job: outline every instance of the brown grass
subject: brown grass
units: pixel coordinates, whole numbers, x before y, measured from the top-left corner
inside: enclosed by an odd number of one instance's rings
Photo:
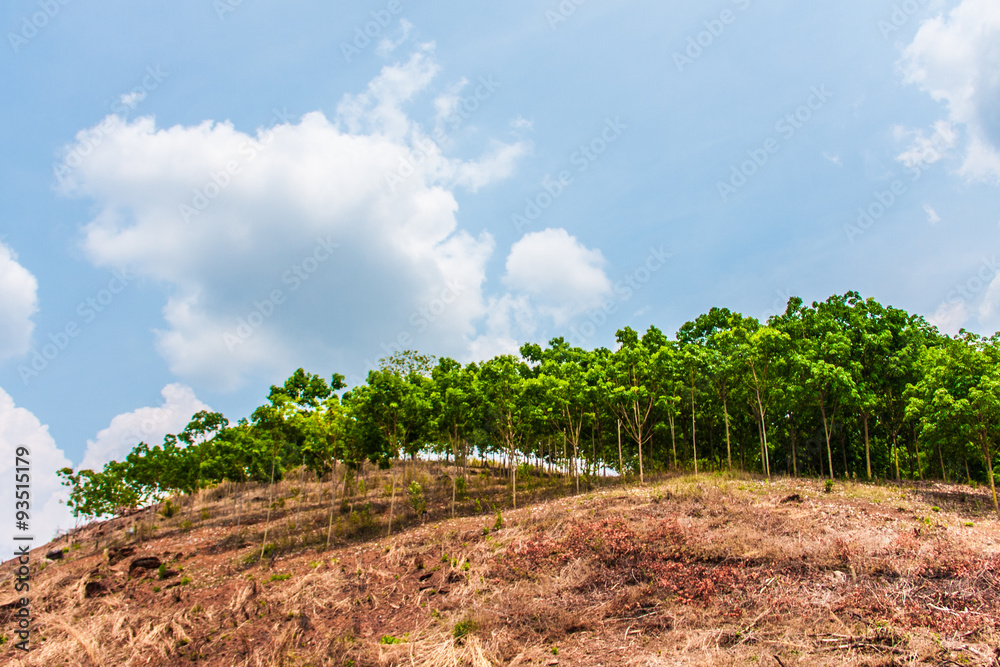
[[[366,493],[337,504],[335,545],[324,552],[330,504],[329,482],[302,484],[297,476],[274,487],[266,558],[258,563],[266,511],[267,489],[218,488],[176,501],[181,511],[170,519],[148,513],[86,527],[68,538],[81,547],[35,572],[33,650],[23,657],[7,642],[0,650],[0,663],[51,667],[77,665],[124,666],[185,664],[263,666],[428,665],[434,667],[504,665],[1000,665],[1000,527],[978,491],[961,487],[840,484],[829,494],[814,480],[763,481],[739,477],[667,477],[645,486],[622,486],[546,501],[558,491],[535,479],[535,504],[507,510],[502,478],[473,478],[459,518],[449,519],[450,483],[440,481],[441,470],[422,464],[409,473],[423,485],[433,519],[424,523],[411,512],[400,517],[406,529],[384,539],[388,499],[380,497],[383,480],[369,473]],[[170,573],[162,580],[154,569],[127,576],[132,558],[158,556]],[[111,564],[104,548],[134,545],[134,555]],[[0,583],[4,602],[14,598],[10,577]],[[243,495],[239,530],[234,512],[236,492]],[[504,528],[494,532],[495,510],[502,509]],[[101,584],[92,598],[84,596],[87,582]],[[32,552],[36,566],[48,546]]]

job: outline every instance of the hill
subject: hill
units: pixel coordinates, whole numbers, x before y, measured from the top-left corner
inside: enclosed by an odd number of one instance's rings
[[[368,487],[330,513],[329,489],[319,484],[295,484],[294,475],[272,488],[217,487],[135,515],[94,523],[32,553],[33,650],[26,655],[13,649],[10,630],[15,597],[10,563],[5,564],[0,590],[1,663],[39,667],[172,665],[240,666],[501,665],[1000,665],[1000,530],[987,493],[972,488],[934,484],[870,485],[797,479],[766,480],[713,475],[664,477],[644,485],[613,486],[561,497],[563,481],[540,478],[529,482],[524,506],[505,508],[501,477],[474,474],[450,519],[450,482],[436,464],[412,464],[407,473],[422,491],[395,501],[394,513],[402,525],[386,538],[387,479],[368,477]],[[58,560],[43,559],[54,548],[63,554]]]

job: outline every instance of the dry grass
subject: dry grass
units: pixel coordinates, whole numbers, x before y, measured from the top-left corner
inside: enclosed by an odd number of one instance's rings
[[[336,504],[334,548],[324,551],[330,506],[328,486],[291,479],[273,488],[268,557],[258,563],[266,506],[267,489],[216,489],[179,502],[180,512],[170,519],[147,514],[90,526],[71,537],[81,547],[35,573],[33,652],[20,657],[8,643],[0,650],[0,663],[30,666],[195,664],[257,666],[429,665],[434,667],[504,665],[1000,665],[1000,529],[981,493],[961,487],[841,484],[827,495],[818,481],[674,476],[647,485],[606,489],[508,510],[499,479],[473,479],[458,518],[447,519],[451,488],[429,467],[412,466],[411,473],[425,488],[433,520],[402,514],[407,528],[385,539],[383,479],[368,475],[368,493],[349,499],[346,514]],[[158,556],[171,574],[161,580],[154,569],[128,577],[129,561],[140,556]],[[103,550],[129,544],[134,555],[112,564]],[[143,542],[125,531],[136,523],[147,525]],[[502,509],[504,528],[493,531],[496,509]],[[538,482],[536,500],[556,493]],[[13,599],[9,578],[0,590]],[[242,505],[239,530],[233,510]]]

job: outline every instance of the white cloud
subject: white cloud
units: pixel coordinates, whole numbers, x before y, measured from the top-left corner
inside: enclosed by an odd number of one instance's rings
[[[88,440],[87,449],[78,469],[100,470],[110,460],[123,460],[139,442],[145,442],[151,446],[161,444],[165,435],[181,432],[196,412],[211,409],[198,399],[191,388],[178,384],[166,385],[161,392],[165,402],[159,407],[144,407],[114,417],[107,428],[101,430],[94,440]]]
[[[949,301],[941,304],[935,312],[935,313],[927,318],[928,322],[936,327],[944,334],[954,335],[964,326],[968,320],[969,315],[966,303],[961,301]]]
[[[971,179],[1000,183],[1000,5],[994,0],[963,0],[948,13],[923,22],[914,39],[904,50],[902,62],[906,81],[917,85],[936,100],[946,103],[949,121],[965,127],[968,140],[961,173]]]
[[[71,528],[74,521],[68,508],[58,502],[68,497],[55,471],[72,465],[62,450],[57,447],[48,430],[29,410],[15,406],[13,399],[0,387],[0,470],[0,503],[11,513],[15,507],[14,487],[15,459],[17,447],[24,446],[29,449],[31,497],[29,534],[35,537],[34,547],[40,546],[51,539],[57,530]],[[14,545],[13,536],[21,532],[13,530],[13,516],[9,514],[0,533],[0,547],[5,561],[13,553]]]
[[[431,45],[424,45],[404,63],[386,66],[361,94],[345,96],[332,119],[317,111],[248,135],[227,122],[158,128],[151,117],[119,125],[65,181],[65,193],[95,199],[99,212],[84,230],[84,248],[94,265],[129,268],[164,285],[167,296],[163,312],[166,326],[157,332],[158,348],[175,374],[223,389],[236,389],[250,376],[282,377],[298,365],[344,370],[369,355],[380,356],[401,337],[429,352],[462,355],[478,334],[475,323],[486,314],[485,271],[495,243],[488,233],[471,234],[458,227],[455,188],[474,190],[507,176],[526,149],[523,143],[488,145],[481,160],[448,158],[403,108],[427,90],[439,69]],[[462,286],[442,311],[434,310],[448,284]],[[419,315],[431,307],[433,318]]]
[[[980,333],[987,335],[1000,331],[1000,275],[995,275],[987,288],[978,310],[978,317],[980,325]]]
[[[897,141],[904,141],[909,144],[908,148],[895,158],[909,168],[917,168],[921,169],[936,163],[948,155],[957,143],[958,137],[951,123],[944,121],[937,121],[934,126],[934,132],[929,136],[922,130],[911,130],[898,126],[893,130]]]
[[[376,53],[381,57],[387,57],[407,40],[414,26],[410,22],[405,19],[401,19],[399,28],[396,32],[398,35],[394,38],[390,35],[382,39],[376,49]]]
[[[37,280],[30,272],[17,262],[17,255],[7,246],[0,241],[0,359],[22,355],[29,350],[34,324],[31,319],[38,309],[37,290]]]
[[[923,208],[926,213],[928,217],[928,222],[933,225],[934,225],[941,221],[941,219],[939,215],[933,207],[929,204],[924,204]]]
[[[574,316],[601,305],[612,293],[612,284],[603,270],[606,262],[600,250],[589,249],[563,229],[547,229],[542,231],[530,233],[514,244],[506,261],[506,273],[503,279],[504,284],[514,290],[529,295],[540,313],[551,316],[558,326]]]

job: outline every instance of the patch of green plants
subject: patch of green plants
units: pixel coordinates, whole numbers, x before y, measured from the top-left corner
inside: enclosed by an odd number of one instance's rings
[[[824,493],[831,493],[834,488],[834,481],[831,479],[827,479],[824,484]]]
[[[939,507],[935,506],[932,506],[931,509],[934,512],[939,512],[941,511]]]
[[[292,575],[288,573],[278,574],[272,574],[268,581],[284,581],[290,579]]]
[[[191,579],[190,577],[184,576],[180,581],[181,586],[182,585],[186,585],[190,584],[192,580]]]
[[[162,589],[158,586],[154,586],[151,590],[155,593],[159,593]]]
[[[158,573],[158,578],[162,580],[167,578],[167,567],[165,563],[161,563],[158,567],[157,571]]]
[[[193,525],[190,520],[184,520],[179,524],[179,528],[183,531],[187,531],[191,529]]]
[[[210,519],[212,515],[210,510],[207,508],[203,508],[200,513],[200,517],[202,520],[206,520]]]
[[[395,637],[391,635],[383,635],[379,641],[380,644],[387,645],[402,644],[403,640]]]
[[[408,491],[410,505],[416,514],[420,516],[426,511],[427,506],[422,487],[416,480],[410,483]]]
[[[478,625],[474,620],[466,618],[455,624],[452,630],[453,637],[457,642],[461,642],[464,638],[478,629]]]
[[[496,518],[493,529],[494,531],[498,531],[503,528],[503,523],[502,512],[498,507],[496,514]]]
[[[167,500],[163,508],[160,513],[163,517],[167,519],[172,518],[176,514],[178,510],[177,506],[173,504],[170,500]]]

